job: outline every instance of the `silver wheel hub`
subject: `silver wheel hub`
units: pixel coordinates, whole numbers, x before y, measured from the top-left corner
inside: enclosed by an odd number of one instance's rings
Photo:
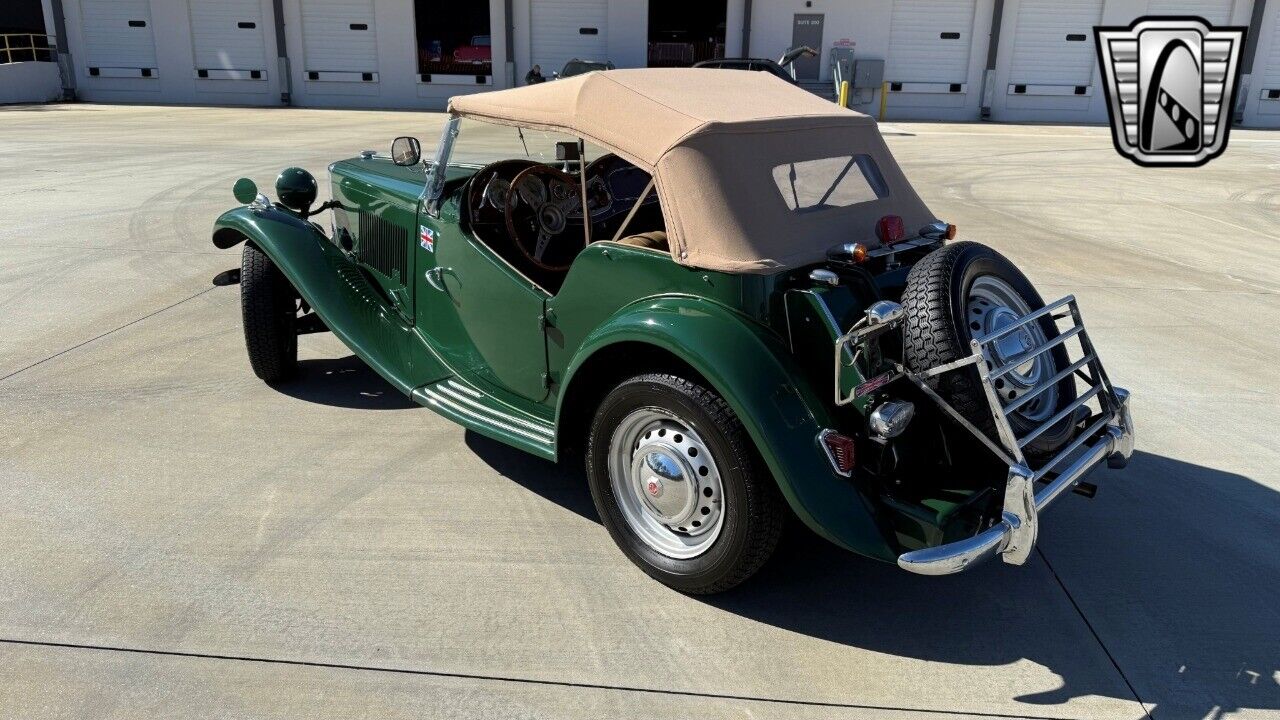
[[[704,553],[717,539],[723,523],[721,478],[710,452],[698,434],[680,419],[660,409],[646,408],[632,412],[620,422],[610,441],[609,468],[611,486],[623,518],[629,527],[649,547],[669,557],[687,559]]]
[[[992,275],[981,275],[971,284],[966,304],[966,317],[971,336],[976,337],[998,331],[1013,324],[1021,317],[1032,312],[1026,300],[1004,280]],[[1024,361],[1013,370],[993,382],[1002,403],[1007,405],[1050,379],[1055,373],[1053,357],[1049,351]],[[1001,338],[990,346],[997,367],[1016,361],[1030,351],[1046,342],[1046,337],[1039,323],[1029,323]],[[1015,413],[1033,422],[1042,422],[1055,412],[1058,402],[1058,388],[1049,388],[1018,409]]]

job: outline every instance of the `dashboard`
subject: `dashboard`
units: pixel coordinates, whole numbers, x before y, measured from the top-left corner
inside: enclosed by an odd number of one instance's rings
[[[502,226],[509,202],[533,211],[549,203],[559,207],[578,229],[583,218],[580,186],[577,175],[563,171],[552,165],[544,165],[546,171],[522,174],[525,170],[542,164],[530,160],[516,159],[496,162],[481,169],[469,180],[466,192],[466,215],[477,230],[490,225]],[[587,191],[587,206],[595,239],[609,237],[632,207],[649,182],[650,174],[615,155],[607,154],[589,163],[585,168]],[[644,205],[657,204],[656,194],[651,192]],[[519,184],[512,193],[512,182]]]

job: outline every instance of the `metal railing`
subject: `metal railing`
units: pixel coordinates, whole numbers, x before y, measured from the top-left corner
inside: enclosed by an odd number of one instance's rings
[[[8,33],[0,35],[0,64],[37,61],[44,62],[51,62],[55,61],[56,49],[55,36],[37,33]]]

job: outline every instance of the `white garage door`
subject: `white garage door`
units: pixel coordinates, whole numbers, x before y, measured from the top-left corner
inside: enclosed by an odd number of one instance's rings
[[[1280,11],[1273,14],[1272,24],[1270,28],[1263,27],[1259,45],[1265,44],[1267,48],[1266,54],[1260,53],[1255,60],[1253,85],[1249,92],[1256,93],[1259,99],[1258,113],[1271,115],[1280,113]],[[1269,121],[1269,126],[1275,121]]]
[[[1093,39],[1093,27],[1101,21],[1103,0],[1022,0],[1017,13],[1009,92],[1013,94],[1087,94],[1092,80],[1095,64],[1095,45]]]
[[[544,75],[549,76],[551,72],[560,70],[569,59],[607,61],[607,31],[608,9],[607,0],[534,0],[531,8],[532,62],[540,66]]]
[[[260,0],[190,0],[190,15],[192,30],[195,72],[197,77],[215,79],[265,79],[267,66],[264,33]]]
[[[149,0],[81,0],[81,22],[85,46],[85,58],[88,74],[95,77],[154,77],[158,74]]]
[[[1234,0],[1149,0],[1147,15],[1194,16],[1204,17],[1211,25],[1224,25],[1229,23]]]
[[[374,22],[373,0],[306,0],[302,4],[303,37],[305,69],[308,80],[376,81],[378,68],[376,28]]]
[[[886,81],[905,84],[903,90],[911,90],[913,84],[922,84],[921,90],[937,89],[943,92],[962,91],[950,86],[965,83],[969,75],[970,55],[975,8],[975,0],[898,0],[893,5]]]

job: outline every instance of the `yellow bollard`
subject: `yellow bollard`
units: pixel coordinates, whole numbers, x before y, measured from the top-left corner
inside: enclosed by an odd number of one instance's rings
[[[881,91],[879,115],[879,120],[883,121],[885,116],[887,104],[887,99],[889,88],[889,83],[885,81],[882,85]]]
[[[843,80],[840,85],[838,99],[838,105],[843,108],[848,108],[849,81]]]

